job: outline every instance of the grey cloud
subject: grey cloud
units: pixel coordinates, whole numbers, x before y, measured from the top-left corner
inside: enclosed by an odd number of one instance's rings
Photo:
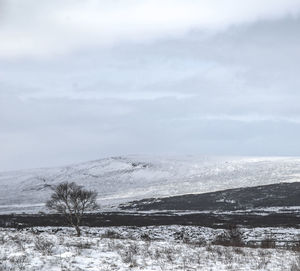
[[[285,16],[299,16],[300,4],[298,0],[247,0],[242,1],[228,0],[220,1],[216,0],[204,1],[182,0],[162,1],[155,0],[113,1],[104,1],[52,0],[51,2],[30,0],[25,1],[11,0],[2,0],[4,15],[2,15],[2,23],[0,29],[0,58],[12,58],[29,57],[46,58],[71,53],[94,44],[100,46],[109,46],[126,41],[134,42],[138,41],[147,42],[168,37],[175,37],[179,35],[183,35],[191,29],[199,28],[208,31],[223,31],[234,25],[254,23],[259,20],[270,20],[279,19]]]
[[[300,155],[298,145],[300,130],[300,94],[299,90],[300,38],[297,32],[300,22],[299,17],[288,17],[274,20],[262,20],[247,24],[242,23],[222,31],[207,31],[196,29],[176,36],[154,39],[150,41],[124,41],[105,47],[92,43],[74,51],[48,58],[25,57],[0,59],[0,170],[28,167],[51,166],[115,155],[133,153],[178,154],[267,155]]]

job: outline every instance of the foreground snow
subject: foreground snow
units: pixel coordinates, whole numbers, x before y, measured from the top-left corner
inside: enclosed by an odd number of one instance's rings
[[[213,271],[230,270],[259,270],[264,271],[289,270],[298,271],[300,256],[298,252],[276,249],[259,249],[215,246],[177,240],[170,235],[176,228],[161,227],[157,229],[149,228],[136,231],[132,228],[96,229],[84,229],[85,236],[78,238],[73,236],[73,230],[67,228],[58,232],[53,228],[17,231],[10,229],[0,229],[0,270],[37,270],[41,271],[45,270],[67,270],[71,271],[90,270],[100,271],[129,270],[161,271],[174,270],[209,270]],[[142,240],[138,235],[142,230],[149,238],[149,233],[157,234],[155,240]],[[203,231],[210,240],[212,231],[204,228]],[[182,227],[177,229],[182,231]]]
[[[131,200],[153,197],[160,197],[191,193],[201,193],[248,186],[253,186],[296,181],[300,181],[300,158],[276,157],[260,157],[256,158],[238,157],[181,157],[177,158],[132,156],[126,157],[115,157],[58,168],[28,170],[0,173],[1,188],[0,193],[0,212],[36,212],[43,210],[43,206],[51,191],[50,187],[64,181],[74,181],[90,189],[97,190],[99,194],[99,203],[104,207],[114,205]]]

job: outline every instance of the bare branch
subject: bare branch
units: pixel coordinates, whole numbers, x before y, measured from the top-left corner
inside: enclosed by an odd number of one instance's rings
[[[64,182],[54,188],[50,200],[47,201],[46,206],[50,209],[64,215],[69,223],[76,228],[77,234],[80,237],[80,231],[79,227],[83,216],[86,211],[91,211],[100,208],[96,202],[97,192],[89,190],[87,190],[73,182],[72,183]]]

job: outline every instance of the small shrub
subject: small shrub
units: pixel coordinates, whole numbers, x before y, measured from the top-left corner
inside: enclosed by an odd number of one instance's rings
[[[291,247],[291,249],[295,251],[300,252],[300,241],[298,241],[294,242],[294,243]]]
[[[134,254],[130,250],[126,250],[124,251],[120,251],[120,255],[123,262],[131,265],[130,266],[130,267],[134,267],[138,265],[137,264]]]
[[[18,268],[20,270],[25,270],[25,265],[27,261],[27,256],[25,255],[17,255],[19,256],[14,256],[9,258],[9,260],[13,266]]]
[[[112,230],[108,230],[103,234],[100,236],[103,238],[118,239],[122,239],[122,236],[118,233]]]
[[[300,271],[300,255],[296,255],[298,256],[294,261],[291,266],[290,271]]]
[[[0,271],[15,271],[15,268],[9,266],[5,263],[4,262],[0,262]]]
[[[92,243],[88,241],[85,241],[81,242],[77,242],[73,244],[73,246],[78,248],[81,249],[90,249],[92,247]]]
[[[217,236],[213,242],[212,242],[214,245],[231,246],[241,247],[245,245],[242,238],[242,234],[239,228],[235,225],[231,225],[226,233],[223,233]]]
[[[141,239],[145,241],[150,241],[151,239],[149,235],[150,234],[144,233],[141,235]]]
[[[267,238],[261,241],[261,248],[275,248],[276,246],[276,241],[274,239],[270,238]]]
[[[222,233],[222,234],[217,235],[215,239],[212,243],[214,245],[218,245],[229,246],[230,241],[229,240],[228,235],[226,233]]]
[[[10,239],[18,246],[20,250],[25,251],[24,242],[24,240],[22,240],[21,236],[17,235],[13,236],[11,236]]]
[[[4,235],[0,235],[0,245],[1,245],[5,244],[5,240]]]
[[[300,271],[300,267],[298,263],[293,263],[290,269],[290,271]]]
[[[200,237],[195,241],[192,243],[196,246],[202,247],[207,245],[207,242],[205,238],[204,237]]]
[[[157,248],[156,250],[155,248],[154,257],[156,260],[157,260],[161,258],[162,256],[162,251],[161,250]]]
[[[125,246],[121,243],[117,242],[114,241],[116,240],[110,240],[107,244],[108,249],[111,251],[117,250],[121,250],[124,249]]]
[[[35,248],[36,250],[41,252],[42,254],[51,255],[54,245],[52,242],[42,237],[37,236],[34,241]]]
[[[231,225],[229,228],[228,232],[229,236],[229,239],[232,246],[243,246],[244,244],[242,238],[242,234],[239,228],[235,225]]]
[[[244,253],[243,249],[239,248],[239,247],[235,248],[233,250],[236,254],[245,255],[245,251]]]
[[[171,263],[173,263],[175,259],[174,252],[171,248],[166,249],[164,250],[167,260]]]

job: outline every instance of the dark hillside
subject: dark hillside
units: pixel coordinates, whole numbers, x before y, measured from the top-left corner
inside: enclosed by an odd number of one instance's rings
[[[293,183],[284,183],[261,186],[226,190],[211,193],[197,194],[191,194],[162,198],[153,198],[136,201],[131,202],[125,205],[120,206],[123,210],[133,209],[141,211],[152,210],[181,210],[206,211],[204,210],[213,211],[223,211],[242,210],[256,208],[274,207],[281,206],[279,207],[300,206],[300,182],[295,182]]]

